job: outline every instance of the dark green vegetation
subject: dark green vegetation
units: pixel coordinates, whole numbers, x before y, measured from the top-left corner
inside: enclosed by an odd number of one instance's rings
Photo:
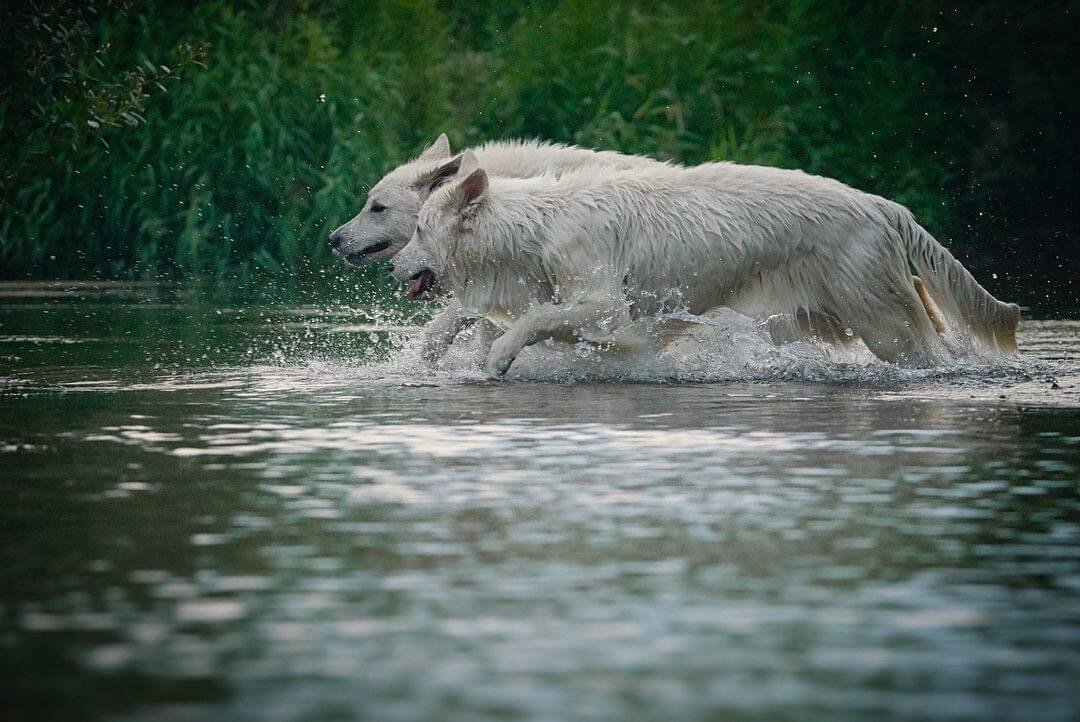
[[[354,278],[325,249],[326,233],[355,212],[371,182],[445,130],[457,146],[494,138],[533,136],[692,162],[721,159],[803,168],[903,202],[997,294],[1029,303],[1074,304],[1077,214],[1071,191],[1078,161],[1077,18],[1067,1],[1022,5],[1009,2],[917,3],[871,2],[848,9],[812,2],[641,3],[543,2],[517,8],[501,2],[162,2],[75,4],[43,1],[5,10],[4,85],[0,97],[3,151],[0,277],[123,277],[200,275],[237,288],[276,278],[275,287],[309,288],[318,278]]]

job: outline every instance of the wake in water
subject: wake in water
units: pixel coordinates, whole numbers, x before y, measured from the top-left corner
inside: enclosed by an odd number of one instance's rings
[[[729,309],[719,309],[702,316],[674,314],[657,319],[643,319],[622,330],[611,345],[599,346],[582,342],[575,345],[550,341],[530,346],[517,358],[506,379],[513,381],[571,382],[749,382],[782,381],[863,383],[881,384],[962,377],[994,378],[1054,371],[1029,356],[995,355],[962,358],[947,366],[928,369],[909,369],[878,361],[857,338],[846,346],[810,341],[775,344],[765,325]],[[420,327],[415,330],[399,331],[392,338],[395,349],[388,357],[358,365],[351,370],[361,378],[422,382],[473,381],[488,380],[481,367],[490,339],[475,329],[466,330],[434,368],[419,355]]]
[[[977,399],[1060,406],[1080,406],[1080,321],[1025,321],[1020,330],[1021,354],[997,357],[970,357],[933,369],[902,368],[877,360],[857,339],[847,346],[805,341],[776,345],[766,327],[732,310],[720,309],[703,316],[672,315],[664,318],[642,320],[622,330],[614,343],[606,347],[545,342],[524,349],[505,381],[491,381],[483,370],[484,353],[490,341],[475,329],[465,331],[434,368],[419,353],[424,328],[398,310],[338,309],[305,309],[273,317],[259,316],[235,330],[234,352],[216,360],[169,343],[150,355],[135,338],[81,339],[72,349],[92,349],[94,364],[35,366],[0,376],[0,393],[11,395],[216,390],[229,396],[272,400],[314,393],[321,399],[366,397],[415,386],[482,386],[510,394],[522,382],[573,383],[719,383],[732,385],[732,393],[805,393],[808,385],[897,398]],[[144,363],[115,366],[99,363],[105,352],[124,354],[127,341]],[[37,343],[19,345],[20,353],[37,353]]]

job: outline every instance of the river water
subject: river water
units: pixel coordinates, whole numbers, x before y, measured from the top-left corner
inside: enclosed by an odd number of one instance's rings
[[[7,719],[222,720],[1075,720],[1080,708],[1080,321],[1024,321],[1018,360],[968,362],[940,371],[899,371],[853,351],[840,353],[803,344],[774,348],[749,322],[723,314],[651,356],[552,347],[528,349],[507,382],[490,382],[474,367],[468,341],[435,371],[414,359],[415,330],[406,314],[308,306],[233,306],[188,300],[176,289],[140,285],[0,284],[0,700]]]

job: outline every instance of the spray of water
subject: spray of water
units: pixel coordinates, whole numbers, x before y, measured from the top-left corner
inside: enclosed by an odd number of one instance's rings
[[[577,382],[694,383],[795,381],[799,382],[888,384],[967,377],[989,378],[1050,372],[1049,366],[1033,358],[995,355],[962,358],[945,367],[930,369],[908,369],[879,361],[856,339],[844,346],[810,340],[776,345],[764,324],[729,309],[720,309],[703,316],[676,313],[658,319],[642,320],[619,332],[611,344],[599,346],[582,342],[574,345],[550,341],[529,347],[517,358],[506,380],[567,383]],[[386,338],[387,343],[372,348],[366,357],[349,362],[348,373],[355,380],[413,384],[438,384],[488,380],[483,368],[484,353],[491,340],[475,329],[463,332],[448,354],[433,366],[422,359],[419,352],[422,328],[397,326]]]

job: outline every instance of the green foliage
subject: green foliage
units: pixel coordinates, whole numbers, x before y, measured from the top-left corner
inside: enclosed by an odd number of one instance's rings
[[[1075,226],[1068,192],[1078,144],[1068,125],[1078,116],[1070,75],[1077,47],[1066,1],[1015,11],[1005,1],[948,7],[879,2],[851,8],[807,2],[648,2],[607,4],[581,0],[550,0],[520,7],[502,3],[386,0],[380,3],[291,1],[178,4],[150,0],[136,5],[101,1],[95,15],[81,13],[70,38],[57,47],[28,32],[24,45],[36,52],[37,67],[5,55],[9,87],[0,97],[5,172],[0,229],[0,276],[205,274],[235,285],[272,277],[297,280],[348,273],[326,252],[325,235],[359,209],[366,187],[445,130],[458,147],[494,138],[532,136],[697,163],[715,158],[803,168],[903,202],[935,233],[981,268],[1008,261],[1018,235],[1053,250],[1076,242],[1054,234]],[[55,81],[43,93],[42,76],[81,78],[93,66],[98,85]],[[53,67],[61,50],[74,60]]]

